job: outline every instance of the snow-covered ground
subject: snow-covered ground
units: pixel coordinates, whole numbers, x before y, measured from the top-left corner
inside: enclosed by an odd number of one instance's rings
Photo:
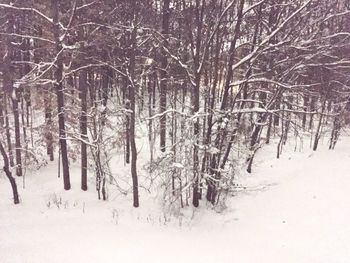
[[[26,178],[26,189],[19,188],[22,204],[15,206],[11,203],[11,194],[9,184],[2,175],[0,179],[0,263],[26,263],[81,262],[85,263],[134,262],[204,262],[299,263],[327,263],[350,262],[350,137],[343,137],[334,151],[328,151],[325,144],[316,153],[306,149],[303,153],[297,152],[284,152],[280,160],[275,159],[276,145],[267,146],[258,152],[253,173],[239,178],[239,182],[244,188],[228,201],[228,208],[221,213],[217,213],[202,203],[200,209],[189,208],[185,212],[187,217],[169,217],[161,212],[156,203],[141,198],[141,206],[138,210],[131,207],[131,201],[125,197],[116,197],[106,202],[96,200],[96,194],[93,189],[83,193],[79,189],[79,169],[72,171],[73,189],[65,193],[62,189],[62,178],[56,178],[56,167],[51,165]]]

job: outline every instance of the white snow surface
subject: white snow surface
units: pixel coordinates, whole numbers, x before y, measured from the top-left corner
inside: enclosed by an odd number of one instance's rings
[[[276,145],[267,146],[258,151],[252,175],[244,174],[237,180],[241,188],[235,195],[227,201],[227,208],[219,213],[212,209],[203,200],[199,209],[188,208],[183,211],[184,216],[175,217],[164,214],[156,202],[142,193],[140,209],[132,208],[130,197],[119,196],[106,201],[98,201],[92,183],[88,192],[79,191],[79,167],[72,169],[72,190],[64,192],[61,178],[57,178],[56,165],[52,164],[26,177],[26,188],[22,188],[21,180],[17,178],[22,203],[16,206],[12,204],[10,186],[3,174],[0,179],[0,263],[61,263],[80,262],[84,263],[135,262],[206,262],[271,263],[275,262],[292,263],[331,263],[350,262],[350,137],[343,137],[334,151],[327,150],[326,141],[316,153],[306,148],[303,152],[285,151],[279,160],[275,159]],[[54,203],[54,199],[62,201],[59,209]]]

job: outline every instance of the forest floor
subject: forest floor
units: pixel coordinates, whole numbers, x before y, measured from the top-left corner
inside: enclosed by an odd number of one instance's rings
[[[184,210],[184,216],[175,217],[166,215],[151,198],[146,199],[141,195],[141,207],[137,209],[132,208],[130,199],[125,197],[111,198],[108,202],[98,201],[92,184],[88,192],[79,191],[79,168],[72,169],[72,190],[67,192],[62,191],[62,178],[56,178],[56,166],[52,164],[27,177],[25,189],[17,178],[22,203],[16,206],[11,203],[11,193],[8,181],[1,174],[0,183],[0,263],[49,263],[146,262],[192,262],[283,263],[331,263],[350,262],[350,137],[343,137],[334,151],[327,150],[326,140],[317,153],[305,148],[303,152],[285,151],[280,159],[276,160],[276,145],[266,146],[258,152],[252,174],[246,174],[237,179],[241,187],[234,197],[227,199],[227,208],[219,213],[214,211],[202,201],[200,209],[189,208]]]

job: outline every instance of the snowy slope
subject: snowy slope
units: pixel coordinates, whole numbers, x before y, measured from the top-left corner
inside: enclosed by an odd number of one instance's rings
[[[0,263],[83,262],[239,262],[329,263],[350,262],[350,177],[349,173],[350,159],[350,138],[344,136],[335,151],[328,151],[325,145],[316,153],[306,150],[302,153],[284,152],[280,160],[275,159],[275,145],[268,146],[258,152],[253,173],[238,179],[244,190],[238,192],[236,196],[228,201],[228,207],[223,213],[216,213],[203,204],[199,210],[189,209],[184,212],[193,219],[167,218],[152,200],[141,200],[141,209],[131,208],[131,201],[124,197],[116,198],[107,202],[98,201],[93,190],[84,193],[79,191],[78,168],[71,173],[76,176],[72,191],[66,192],[62,191],[62,181],[55,176],[56,167],[52,165],[27,178],[26,189],[20,189],[22,203],[17,206],[11,205],[9,184],[3,176],[0,180]]]

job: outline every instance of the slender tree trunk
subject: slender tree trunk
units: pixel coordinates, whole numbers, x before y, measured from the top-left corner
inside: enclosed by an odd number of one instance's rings
[[[136,41],[137,27],[136,28],[137,22],[137,17],[138,13],[135,9],[138,2],[137,0],[133,0],[132,4],[134,9],[134,18],[133,20],[134,26],[132,34],[132,49],[130,59],[129,69],[130,77],[129,93],[130,107],[130,137],[131,159],[131,171],[133,187],[133,207],[139,207],[138,181],[137,170],[137,156],[136,139],[135,124],[136,108],[135,104],[136,100],[136,89],[134,80],[135,78],[135,59],[136,45],[137,45]]]
[[[0,140],[0,151],[3,158],[3,160],[4,164],[3,169],[10,182],[12,188],[14,204],[18,204],[19,202],[19,197],[18,193],[17,186],[15,179],[12,175],[11,171],[10,170],[9,159],[7,154]]]
[[[306,112],[308,109],[309,99],[310,98],[306,95],[303,96],[303,101],[304,111]],[[302,128],[305,129],[306,125],[307,118],[307,114],[305,113],[303,113],[302,118]]]
[[[53,17],[53,28],[56,48],[57,60],[55,64],[55,81],[54,88],[56,92],[57,98],[58,115],[59,127],[59,140],[61,151],[62,163],[63,173],[64,189],[68,191],[71,187],[70,180],[69,165],[67,143],[66,139],[65,122],[64,96],[63,77],[63,67],[62,54],[63,50],[61,41],[60,40],[60,32],[58,16],[59,12],[58,0],[51,0],[52,5]]]
[[[313,97],[311,98],[310,107],[310,111],[313,112],[316,110],[316,106],[317,98]],[[310,132],[313,128],[314,115],[316,114],[312,113],[310,114],[309,125],[309,130]]]
[[[155,90],[156,80],[157,82],[156,73],[152,74],[154,75],[149,76],[147,84],[148,90],[148,114],[150,118],[153,114],[153,91]],[[150,148],[150,160],[151,164],[153,162],[154,146],[153,124],[153,121],[154,120],[150,119],[148,121],[148,137]]]
[[[20,99],[21,99],[21,109],[20,120],[22,125],[23,139],[25,145],[25,149],[27,149],[27,127],[25,119],[25,111],[24,107],[26,103],[25,104],[25,100],[23,96],[25,94],[21,93],[23,94]]]
[[[166,115],[165,113],[167,105],[167,69],[168,63],[166,53],[167,52],[163,51],[161,56],[160,83],[160,113],[163,113],[160,119],[160,147],[161,151],[165,152],[166,142]],[[169,28],[170,10],[169,8],[170,0],[164,0],[163,3],[162,29],[163,39],[164,37],[163,44],[164,48],[168,49],[168,40],[167,40],[169,32]]]
[[[126,122],[125,124],[126,128],[126,132],[125,143],[126,141],[125,148],[125,161],[128,165],[130,162],[130,117],[128,114],[126,117]],[[127,101],[125,104],[127,110],[130,110],[130,101]],[[130,96],[129,92],[128,91],[128,96]]]
[[[4,118],[5,120],[4,115],[3,100],[4,94],[3,96],[3,92],[2,88],[4,87],[1,87],[0,92],[0,126],[3,127],[5,123]]]
[[[324,116],[324,114],[326,103],[325,99],[324,102],[322,104],[322,109],[320,114],[318,123],[315,135],[313,147],[313,151],[316,151],[318,147],[319,140],[321,136],[321,129],[322,123]]]
[[[279,159],[282,152],[283,142],[285,134],[285,118],[284,120],[285,113],[284,108],[285,110],[285,106],[283,103],[282,110],[281,117],[282,115],[281,122],[281,132],[280,139],[277,146],[277,159]]]
[[[3,127],[5,123],[4,109],[3,102],[4,104],[3,100],[4,100],[3,87],[1,87],[0,92],[0,126]]]
[[[18,93],[17,88],[13,87],[12,98],[12,103],[14,116],[15,136],[15,144],[16,150],[15,148],[16,164],[16,175],[18,176],[22,176],[22,167],[21,148],[21,142],[20,127],[19,114],[18,97]]]
[[[46,145],[47,149],[47,153],[50,157],[50,161],[54,161],[53,139],[52,128],[52,102],[50,89],[48,86],[46,90],[45,88],[44,90],[46,94],[44,94],[45,120],[46,124],[45,131]]]
[[[9,156],[9,162],[11,167],[15,166],[14,165],[14,162],[12,146],[11,134],[10,130],[9,119],[8,109],[7,102],[7,97],[5,92],[3,99],[4,110],[5,120],[5,129],[7,145]],[[6,84],[5,80],[4,81]]]
[[[130,162],[130,118],[129,114],[126,114],[125,125],[125,161],[128,165]],[[123,93],[123,97],[127,97],[129,99],[125,100],[125,107],[128,112],[130,109],[130,99],[129,101],[130,92],[128,89],[129,85],[128,81],[126,77],[122,77],[123,79],[123,84],[125,88],[124,89]]]
[[[86,141],[88,140],[87,133],[87,73],[85,69],[84,69],[80,71],[79,76],[79,86],[81,105],[80,125],[81,143],[81,189],[85,191],[87,190],[87,148]]]
[[[268,127],[266,137],[266,144],[269,144],[270,142],[271,137],[272,121],[273,117],[272,119],[273,115],[271,114],[269,114],[268,121]]]

